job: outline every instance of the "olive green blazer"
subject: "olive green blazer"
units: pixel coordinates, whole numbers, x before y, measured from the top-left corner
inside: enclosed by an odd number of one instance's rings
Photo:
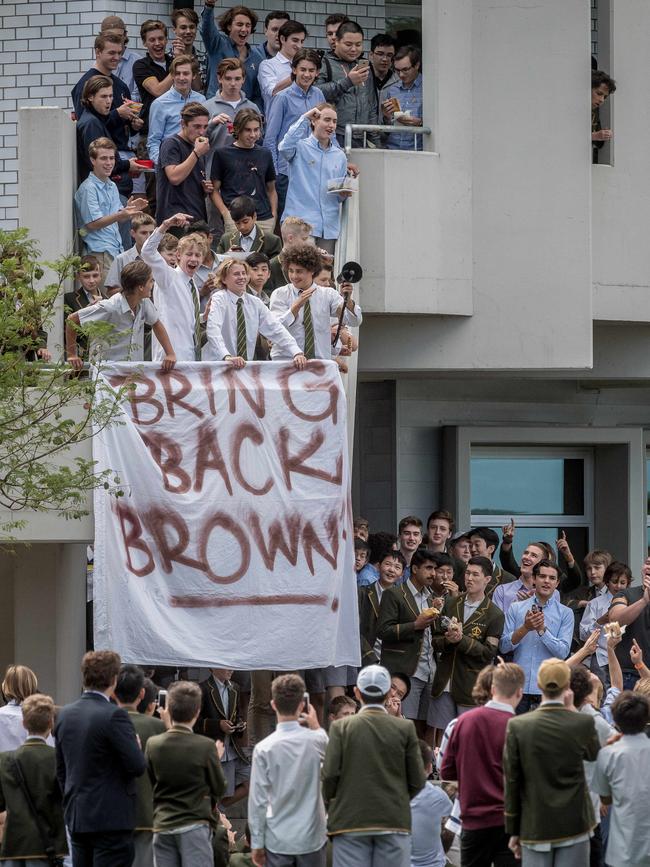
[[[432,697],[439,697],[449,681],[451,695],[457,705],[473,705],[472,691],[479,671],[493,660],[498,651],[498,645],[504,626],[504,613],[486,596],[481,604],[467,622],[463,623],[464,600],[467,594],[463,593],[455,597],[447,596],[440,616],[455,617],[463,626],[463,636],[457,644],[448,643],[438,618],[432,626],[432,646],[437,655],[437,665],[432,688]],[[487,643],[489,638],[493,640],[491,644]]]
[[[592,717],[567,709],[559,703],[542,704],[537,710],[509,719],[504,750],[505,826],[508,834],[520,837],[522,843],[560,841],[588,832],[597,824],[586,783],[583,762],[596,760],[599,749],[599,741]]]
[[[387,589],[382,595],[377,628],[377,633],[382,642],[381,664],[392,673],[400,672],[410,676],[416,671],[424,637],[424,630],[414,630],[413,623],[420,614],[417,604],[406,583]],[[433,596],[429,596],[429,604],[433,607]]]
[[[153,831],[153,792],[149,775],[145,773],[136,779],[136,831]],[[155,717],[129,710],[128,714],[140,740],[142,750],[145,750],[148,739],[152,736],[161,734],[165,732],[165,725],[161,720]]]

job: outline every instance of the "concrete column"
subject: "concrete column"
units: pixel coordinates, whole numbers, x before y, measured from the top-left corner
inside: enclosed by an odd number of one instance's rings
[[[56,617],[57,625],[56,648],[56,694],[58,703],[67,703],[77,698],[81,688],[80,661],[85,651],[86,574],[86,544],[66,544],[61,547],[56,579]]]
[[[50,261],[73,252],[73,197],[76,186],[76,148],[75,125],[70,118],[70,114],[56,107],[43,106],[18,109],[19,226],[29,229],[31,237],[37,241],[44,260]],[[49,331],[48,347],[52,353],[58,355],[63,345],[63,301],[62,294]],[[53,280],[53,272],[46,272],[43,283]]]

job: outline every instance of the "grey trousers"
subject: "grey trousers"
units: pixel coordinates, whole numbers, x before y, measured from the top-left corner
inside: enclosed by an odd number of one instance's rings
[[[293,855],[289,855],[274,853],[268,850],[265,851],[266,857],[266,867],[326,867],[326,844],[319,850],[305,854]]]
[[[190,831],[176,834],[164,834],[154,833],[153,841],[154,863],[155,867],[214,867],[214,855],[211,840],[212,832],[208,824]]]
[[[394,834],[359,836],[343,834],[333,836],[333,867],[410,867],[411,859],[411,836],[404,834]]]
[[[133,840],[134,840],[135,855],[132,863],[132,867],[153,867],[154,862],[153,851],[153,832],[149,831],[135,831]]]
[[[555,848],[548,852],[536,852],[522,845],[522,867],[589,867],[590,859],[590,843],[588,840],[583,842],[563,847]]]

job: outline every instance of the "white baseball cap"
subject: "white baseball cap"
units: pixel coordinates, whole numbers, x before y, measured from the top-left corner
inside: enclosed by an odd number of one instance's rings
[[[358,675],[356,685],[361,693],[370,697],[379,697],[388,694],[391,687],[391,678],[389,672],[385,667],[374,664],[361,669]]]

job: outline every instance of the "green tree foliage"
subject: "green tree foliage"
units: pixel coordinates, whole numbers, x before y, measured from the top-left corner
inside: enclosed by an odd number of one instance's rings
[[[58,302],[64,285],[79,267],[78,257],[63,257],[52,263],[38,261],[39,251],[25,229],[0,232],[0,511],[11,514],[10,520],[0,520],[0,537],[8,537],[23,525],[25,513],[53,511],[75,520],[86,513],[87,494],[100,485],[120,495],[119,482],[109,470],[98,471],[94,462],[71,454],[83,443],[118,417],[122,393],[108,388],[99,378],[73,374],[64,360],[50,360],[46,347],[46,331],[61,310]]]

